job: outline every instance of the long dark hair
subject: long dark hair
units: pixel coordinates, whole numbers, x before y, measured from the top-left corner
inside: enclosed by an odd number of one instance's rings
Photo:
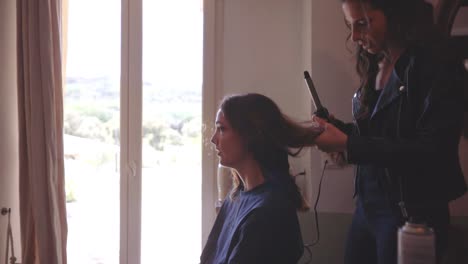
[[[422,45],[435,39],[440,36],[433,22],[433,10],[432,5],[422,0],[342,0],[342,2],[360,2],[363,8],[368,7],[382,11],[387,20],[387,30],[392,41],[403,47],[409,48]],[[356,58],[356,70],[360,78],[361,88],[360,99],[364,107],[368,106],[369,100],[373,94],[375,80],[378,72],[378,62],[385,58],[388,58],[388,50],[384,49],[380,54],[371,54],[364,50],[361,46],[357,45],[355,54]],[[347,38],[347,42],[350,40],[351,34]]]
[[[320,135],[321,129],[318,127],[311,127],[311,125],[302,124],[294,121],[282,113],[276,103],[269,98],[263,95],[255,93],[248,93],[228,96],[223,99],[220,105],[220,109],[232,127],[240,136],[244,141],[248,150],[252,153],[254,158],[260,165],[263,170],[268,172],[265,176],[274,178],[266,178],[266,180],[281,185],[285,189],[297,208],[302,208],[305,206],[304,201],[289,171],[288,155],[297,156],[304,146],[311,146],[316,136]],[[234,175],[234,186],[231,194],[231,198],[235,198],[243,187],[238,175]]]

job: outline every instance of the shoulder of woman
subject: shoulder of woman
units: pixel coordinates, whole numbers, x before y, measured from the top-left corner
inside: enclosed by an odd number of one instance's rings
[[[454,43],[449,39],[444,38],[440,38],[429,43],[423,46],[415,47],[413,50],[413,55],[416,62],[421,65],[432,66],[443,64],[449,64],[454,63],[457,59],[456,49]]]
[[[246,223],[257,222],[267,222],[273,224],[273,222],[277,223],[281,223],[285,221],[290,222],[286,219],[292,219],[298,216],[296,214],[296,209],[290,206],[285,206],[280,203],[275,206],[268,206],[256,208],[252,211],[248,217],[249,219]]]

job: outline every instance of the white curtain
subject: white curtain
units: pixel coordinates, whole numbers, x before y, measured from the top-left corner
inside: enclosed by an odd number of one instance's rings
[[[22,248],[22,264],[66,264],[66,247],[67,231],[64,180],[63,145],[63,108],[61,42],[61,0],[17,0],[18,50],[18,96],[20,160],[20,209]]]

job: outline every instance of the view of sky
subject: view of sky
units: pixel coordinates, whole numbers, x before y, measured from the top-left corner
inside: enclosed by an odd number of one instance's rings
[[[201,66],[202,62],[202,29],[203,17],[201,0],[145,0],[143,6],[143,81],[169,89],[192,89],[199,90],[202,82]],[[121,11],[120,0],[82,0],[69,2],[69,31],[75,34],[69,34],[68,46],[70,50],[80,50],[80,52],[68,53],[67,73],[69,77],[82,76],[107,77],[118,81],[120,77],[121,37],[120,31],[121,23]],[[79,35],[88,37],[85,39],[77,39]],[[195,8],[201,11],[194,14]]]

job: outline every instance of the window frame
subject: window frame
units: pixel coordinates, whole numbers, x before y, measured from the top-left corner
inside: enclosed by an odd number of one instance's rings
[[[143,5],[142,0],[121,0],[121,37],[121,99],[120,134],[121,138],[120,177],[120,264],[136,264],[141,263],[141,245],[142,165],[142,73]],[[217,160],[210,145],[211,131],[220,95],[215,87],[221,87],[222,81],[222,59],[223,18],[224,0],[203,0],[203,75],[202,98],[202,156],[202,200],[202,247],[203,247],[216,217],[215,208],[215,203],[217,199],[216,182]]]

